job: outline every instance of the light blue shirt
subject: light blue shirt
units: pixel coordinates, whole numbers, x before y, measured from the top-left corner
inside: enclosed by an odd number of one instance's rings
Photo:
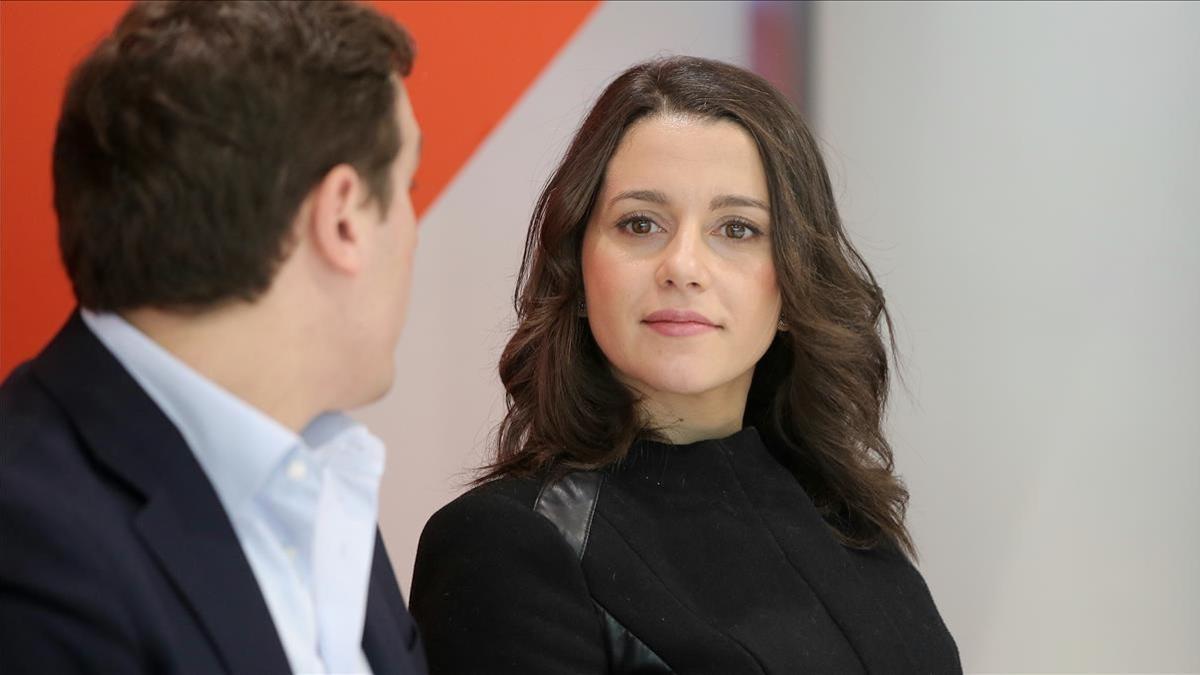
[[[263,595],[293,671],[305,673],[371,672],[361,648],[368,588],[376,535],[379,486],[384,464],[384,445],[363,427],[341,413],[327,413],[315,419],[298,435],[195,371],[116,314],[82,311],[84,322],[176,426],[210,480],[230,520]]]

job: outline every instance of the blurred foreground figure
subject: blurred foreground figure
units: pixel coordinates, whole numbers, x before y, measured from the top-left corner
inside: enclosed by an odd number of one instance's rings
[[[80,306],[40,356],[16,369],[0,391],[0,671],[8,673],[424,672],[424,657],[377,529],[377,498],[385,451],[380,441],[339,412],[380,398],[392,384],[394,349],[404,321],[417,228],[409,194],[420,134],[402,79],[410,71],[413,51],[404,29],[365,6],[348,3],[170,2],[135,4],[74,73],[67,88],[54,149],[54,185],[62,256]]]
[[[911,558],[913,547],[904,519],[907,491],[892,470],[892,451],[880,428],[888,383],[888,350],[880,330],[887,321],[883,293],[843,231],[819,149],[799,116],[767,82],[744,70],[714,61],[680,57],[637,65],[616,78],[590,111],[534,210],[516,301],[518,325],[499,363],[508,403],[494,462],[478,486],[434,515],[422,534],[412,585],[412,611],[424,634],[431,673],[576,673],[944,673],[960,671],[956,646]]]

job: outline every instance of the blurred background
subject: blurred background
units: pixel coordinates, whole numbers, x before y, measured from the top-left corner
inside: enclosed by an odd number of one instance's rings
[[[420,52],[409,87],[427,139],[416,199],[422,228],[409,321],[397,355],[400,379],[385,400],[357,413],[390,447],[380,520],[399,578],[406,589],[420,530],[430,514],[462,491],[486,453],[504,402],[495,367],[513,320],[511,297],[531,205],[590,102],[619,70],[648,57],[671,54],[705,55],[756,69],[794,99],[823,143],[847,228],[883,284],[896,320],[901,362],[888,422],[900,470],[912,491],[910,517],[925,576],[970,672],[1200,672],[1200,73],[1200,3],[416,3],[375,4],[410,28]],[[0,376],[37,353],[74,307],[58,258],[50,196],[50,147],[65,75],[121,14],[125,2],[5,3],[0,16]]]

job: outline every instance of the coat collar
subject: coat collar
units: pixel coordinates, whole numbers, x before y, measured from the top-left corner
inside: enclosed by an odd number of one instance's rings
[[[96,460],[145,500],[132,525],[207,633],[229,672],[240,673],[288,672],[290,667],[264,599],[231,524],[211,484],[178,430],[75,313],[32,365],[33,372],[65,410]],[[409,617],[382,540],[377,531],[362,646],[375,673],[406,673],[414,666],[424,673],[424,660],[414,625]]]
[[[33,364],[34,373],[64,408],[97,461],[121,479],[145,500],[132,525],[185,601],[231,672],[287,672],[288,662],[262,595],[230,522],[211,485],[181,435],[107,349],[95,338],[76,312]]]
[[[864,576],[859,555],[843,546],[834,536],[810,499],[796,484],[794,476],[773,458],[756,431],[749,443],[726,453],[732,467],[744,483],[757,487],[746,495],[780,545],[790,563],[801,573],[853,647],[868,672],[913,672],[918,670],[901,631]]]

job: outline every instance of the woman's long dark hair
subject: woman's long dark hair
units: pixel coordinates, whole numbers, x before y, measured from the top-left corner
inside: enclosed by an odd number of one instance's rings
[[[508,475],[530,475],[547,469],[600,468],[621,461],[636,438],[656,435],[640,414],[636,397],[616,380],[578,308],[583,292],[580,244],[608,164],[626,130],[636,121],[653,115],[674,114],[737,122],[754,138],[767,176],[772,218],[772,251],[788,330],[779,333],[755,369],[744,422],[757,427],[774,453],[792,471],[844,544],[862,549],[890,543],[911,555],[915,552],[903,519],[909,493],[894,473],[892,451],[880,428],[889,386],[888,350],[880,329],[892,326],[880,287],[842,229],[827,172],[813,137],[793,107],[765,80],[741,68],[701,58],[677,57],[644,62],[625,71],[608,86],[589,113],[538,200],[530,224],[514,303],[518,324],[500,359],[499,372],[506,391],[507,413],[498,430],[495,462],[484,469],[480,482]]]

